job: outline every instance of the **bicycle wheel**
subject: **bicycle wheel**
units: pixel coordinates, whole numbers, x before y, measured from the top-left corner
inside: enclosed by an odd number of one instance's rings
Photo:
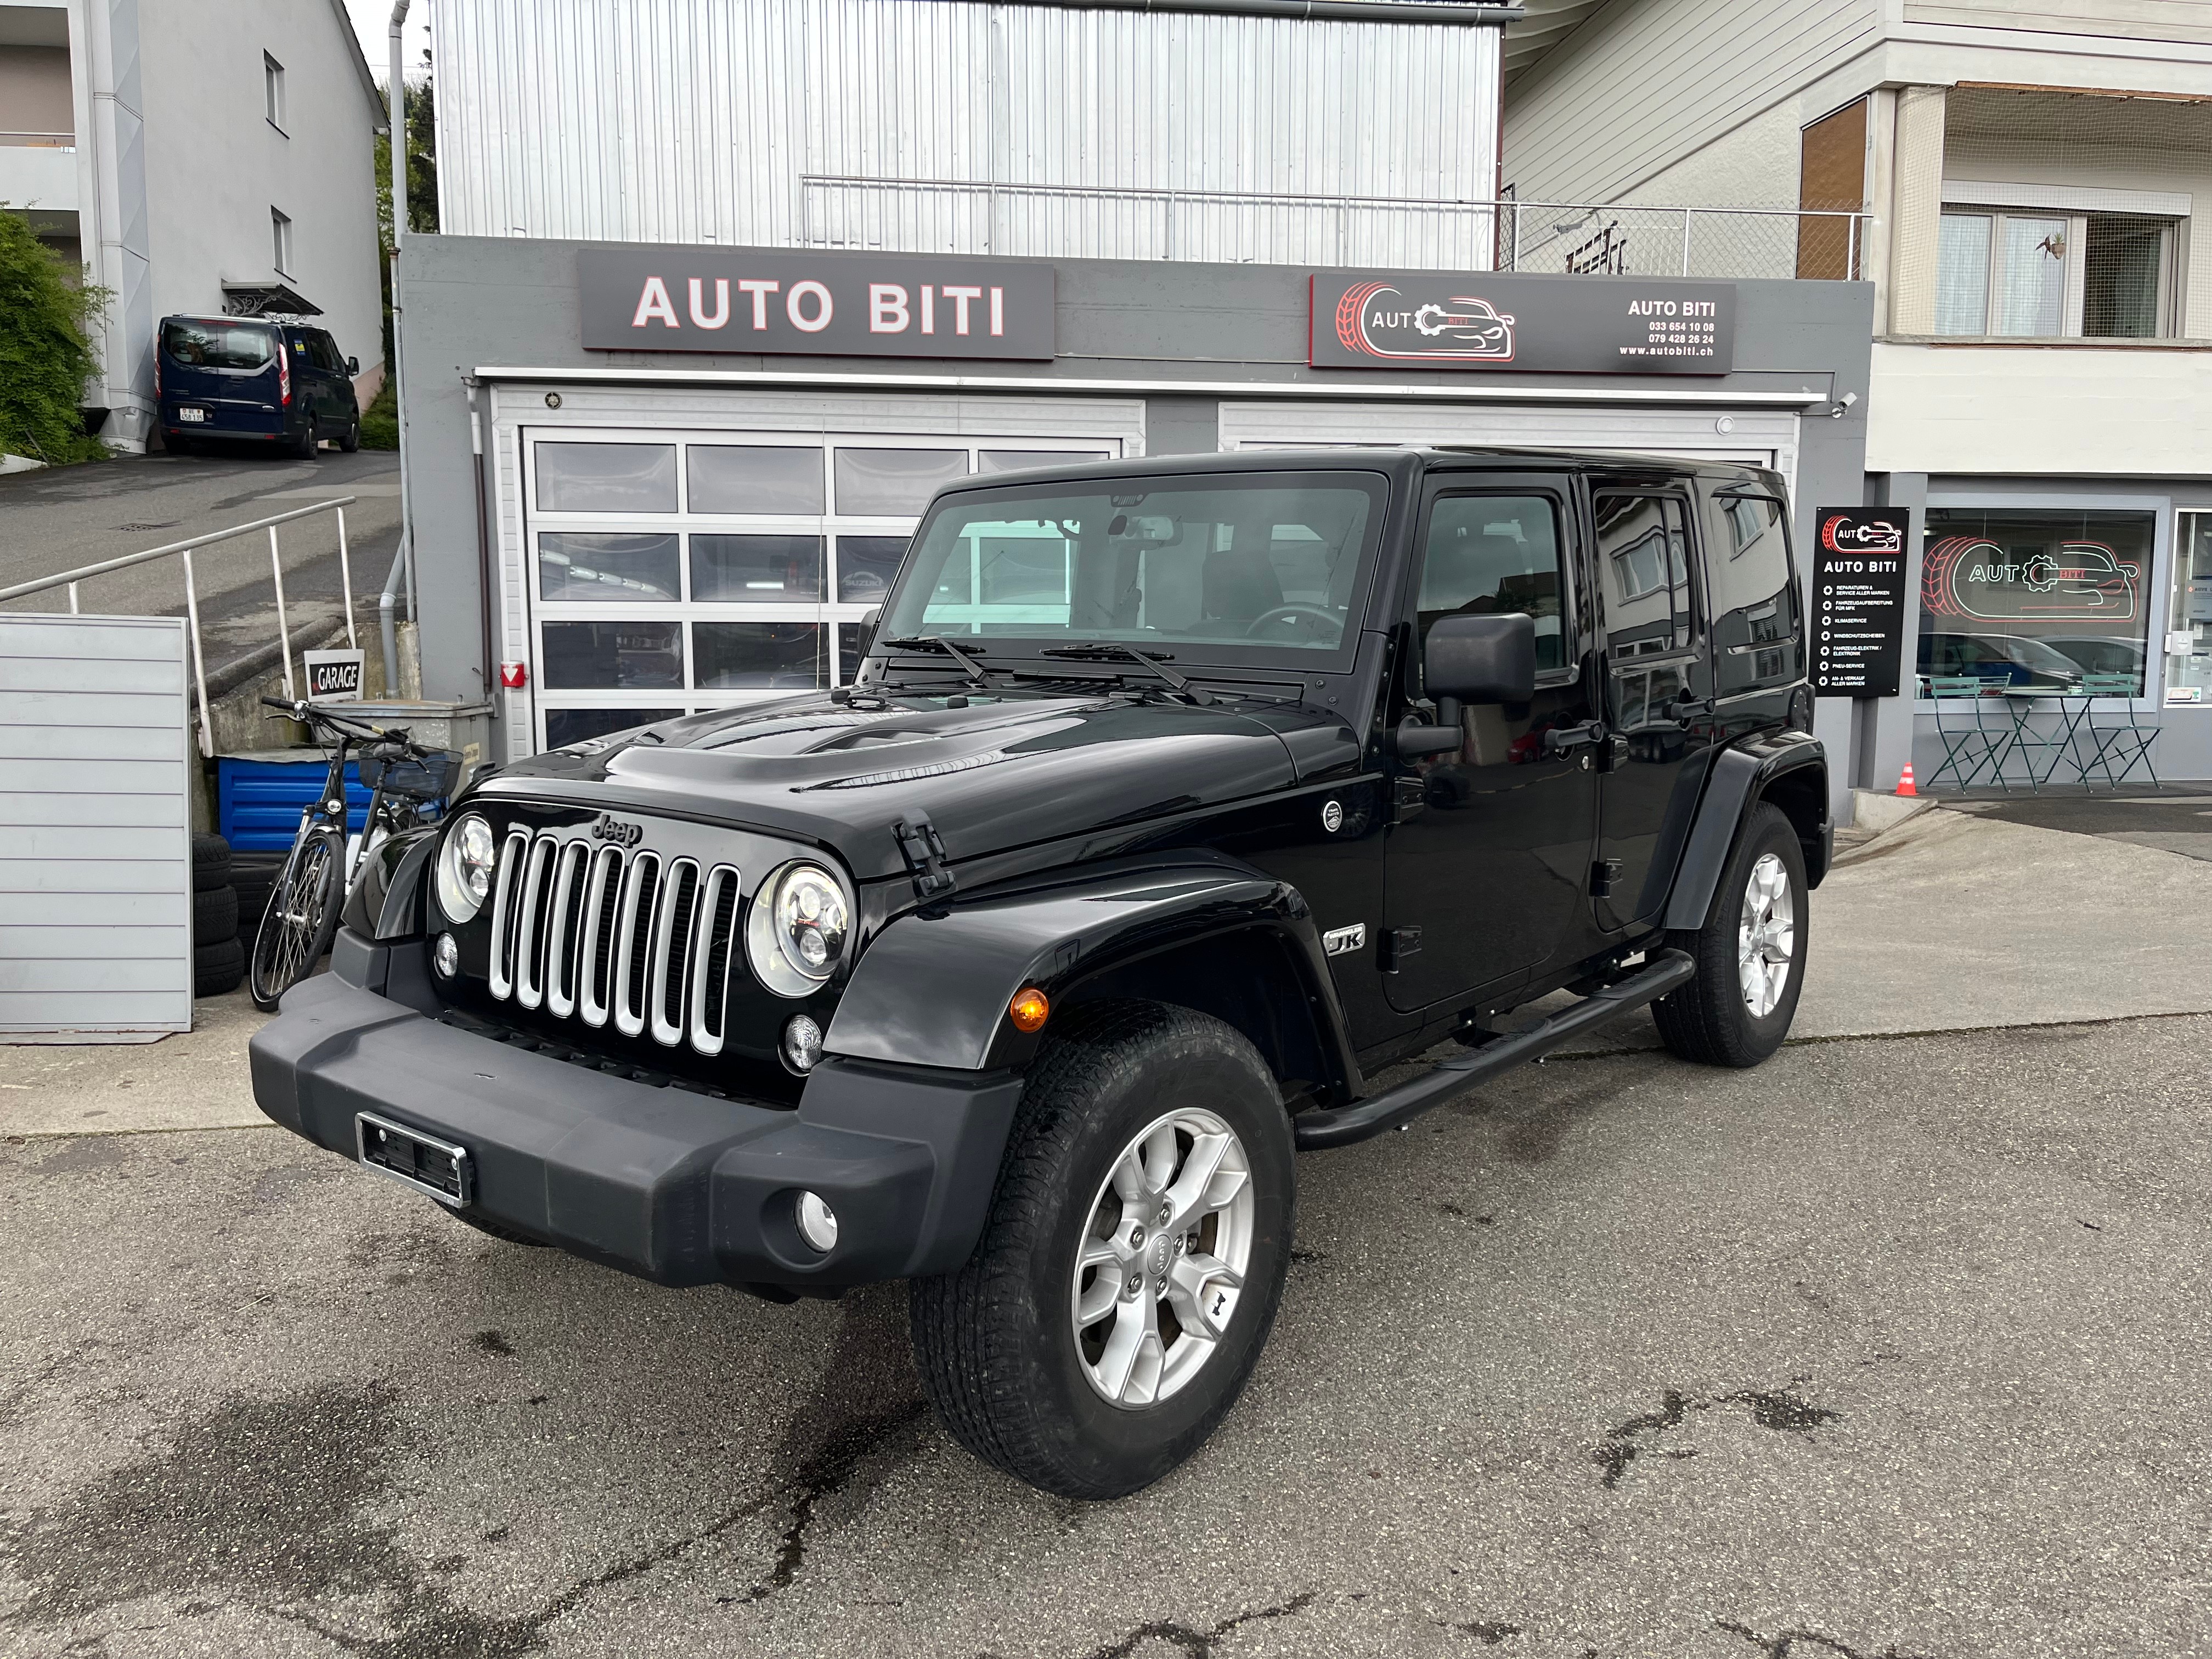
[[[249,988],[256,1006],[274,1011],[285,990],[309,975],[330,946],[340,919],[344,842],[332,829],[311,830],[295,845],[273,887],[256,934],[249,963]]]

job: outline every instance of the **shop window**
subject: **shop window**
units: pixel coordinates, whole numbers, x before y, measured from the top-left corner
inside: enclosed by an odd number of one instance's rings
[[[676,708],[570,708],[547,709],[545,715],[547,747],[553,748],[602,738],[676,718],[684,711]]]
[[[2149,604],[2147,592],[2155,522],[2149,512],[1929,508],[1926,517],[1918,665],[1920,676],[1969,676],[2006,686],[2057,691],[2078,685],[2084,674],[2125,673],[2140,696],[2145,683]]]
[[[1799,627],[1800,601],[1790,555],[1782,504],[1765,497],[1717,493],[1706,498],[1704,571],[1713,646],[1715,694],[1724,696],[1766,686],[1792,684],[1802,672]]]
[[[1943,212],[1939,233],[1936,331],[1939,335],[2005,337],[2154,337],[2166,335],[2173,222],[2134,214],[2042,212],[1969,209]]]
[[[2178,515],[2175,553],[2164,645],[2166,659],[2166,699],[2168,703],[2196,704],[2212,703],[2212,512],[2185,512]]]
[[[1079,465],[1109,458],[1109,452],[1103,450],[1048,451],[982,450],[979,454],[978,472],[988,474],[1054,466]]]
[[[696,687],[703,690],[766,689],[799,690],[817,687],[827,681],[823,629],[815,623],[793,622],[707,623],[693,623]]]
[[[545,601],[605,603],[670,603],[680,599],[678,538],[672,534],[610,534],[541,532],[537,538],[539,593]]]
[[[1680,649],[1691,642],[1686,518],[1682,502],[1675,497],[1601,492],[1595,499],[1599,557],[1606,592],[1605,623],[1608,649],[1614,659]]]
[[[857,516],[913,517],[921,513],[939,486],[969,473],[968,453],[963,450],[842,447],[836,452],[836,501],[838,513]]]
[[[618,443],[541,442],[534,446],[538,509],[547,512],[605,513],[673,513],[678,511],[676,454],[674,445]]]
[[[1455,495],[1438,500],[1432,513],[1424,551],[1417,610],[1422,641],[1435,622],[1448,615],[1527,612],[1535,620],[1537,665],[1540,671],[1563,665],[1561,570],[1557,503],[1547,496]]]
[[[823,456],[819,448],[777,446],[729,446],[691,444],[685,447],[690,512],[696,514],[819,516],[824,510]]]
[[[836,544],[837,600],[848,604],[879,605],[886,596],[911,539],[902,537],[838,537]]]
[[[634,690],[682,687],[685,684],[680,624],[673,621],[621,621],[544,623],[543,679],[548,690]]]
[[[824,555],[824,539],[817,536],[695,535],[690,536],[691,596],[695,601],[785,604],[817,602],[822,595]]]

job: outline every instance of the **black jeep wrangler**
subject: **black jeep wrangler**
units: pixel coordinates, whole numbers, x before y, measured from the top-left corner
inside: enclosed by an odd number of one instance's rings
[[[945,489],[921,523],[852,686],[665,721],[482,773],[439,828],[385,844],[349,894],[329,975],[300,984],[251,1044],[255,1095],[271,1119],[434,1198],[465,1223],[677,1286],[725,1281],[778,1299],[906,1277],[920,1372],[948,1425],[978,1455],[1055,1494],[1106,1498],[1153,1482],[1202,1444],[1248,1379],[1276,1313],[1293,1237],[1295,1153],[1370,1138],[1572,1036],[1647,1003],[1675,1054],[1711,1065],[1755,1065],[1784,1039],[1803,981],[1806,903],[1832,846],[1783,482],[1762,470],[1549,453],[1434,450],[1164,458],[981,478]],[[1378,1091],[1376,1073],[1455,1039],[1446,1059]],[[1563,989],[1572,998],[1540,1020],[1514,1011]]]

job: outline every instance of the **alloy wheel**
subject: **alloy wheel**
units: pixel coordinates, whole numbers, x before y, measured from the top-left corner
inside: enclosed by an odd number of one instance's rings
[[[1090,1208],[1072,1285],[1071,1316],[1080,1367],[1094,1392],[1118,1408],[1139,1409],[1158,1403],[1185,1386],[1213,1356],[1233,1317],[1250,1263],[1255,1227],[1251,1169],[1240,1138],[1224,1121],[1210,1112],[1188,1108],[1159,1117],[1130,1140],[1114,1161]]]
[[[1745,1004],[1753,1016],[1762,1018],[1772,1012],[1783,997],[1793,966],[1795,943],[1794,901],[1788,872],[1778,855],[1763,854],[1753,865],[1745,891],[1739,927],[1738,952],[1740,984]]]

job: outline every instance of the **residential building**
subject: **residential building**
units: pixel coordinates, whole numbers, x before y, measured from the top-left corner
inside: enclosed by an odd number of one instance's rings
[[[402,410],[426,690],[469,707],[487,757],[529,754],[674,713],[734,704],[850,677],[860,627],[940,479],[1075,457],[1158,455],[1256,447],[1458,443],[1671,452],[1776,466],[1808,498],[1860,487],[1863,423],[1829,414],[1864,398],[1871,289],[1850,280],[1625,280],[1498,271],[1513,239],[1495,200],[1506,8],[1471,4],[1032,0],[684,0],[619,10],[586,0],[434,0],[441,234],[403,246]],[[1795,240],[1796,209],[1769,216],[1768,235]]]
[[[1820,222],[1739,254],[1777,274],[1863,276],[1875,291],[1863,501],[1913,514],[1905,658],[1922,675],[1856,712],[1858,781],[1887,789],[1908,757],[1925,781],[1946,757],[1929,682],[1954,677],[2005,682],[2034,728],[2007,776],[2069,776],[2064,760],[2045,746],[2064,708],[2019,695],[2100,673],[2123,675],[2133,693],[2097,717],[2158,727],[2151,761],[2166,777],[2212,778],[2212,3],[2192,0],[1535,0],[1507,35],[1504,173],[1519,198],[1601,202],[1635,256],[1678,232],[1703,239],[1729,208],[1790,205],[1865,216]]]
[[[356,386],[365,404],[382,383],[381,309],[373,137],[384,121],[382,102],[340,0],[195,0],[191,6],[143,0],[15,0],[0,6],[0,202],[27,215],[40,236],[112,295],[95,344],[103,369],[86,403],[109,411],[101,435],[119,450],[143,450],[154,428],[154,327],[164,314],[290,312],[314,316],[364,368]]]

